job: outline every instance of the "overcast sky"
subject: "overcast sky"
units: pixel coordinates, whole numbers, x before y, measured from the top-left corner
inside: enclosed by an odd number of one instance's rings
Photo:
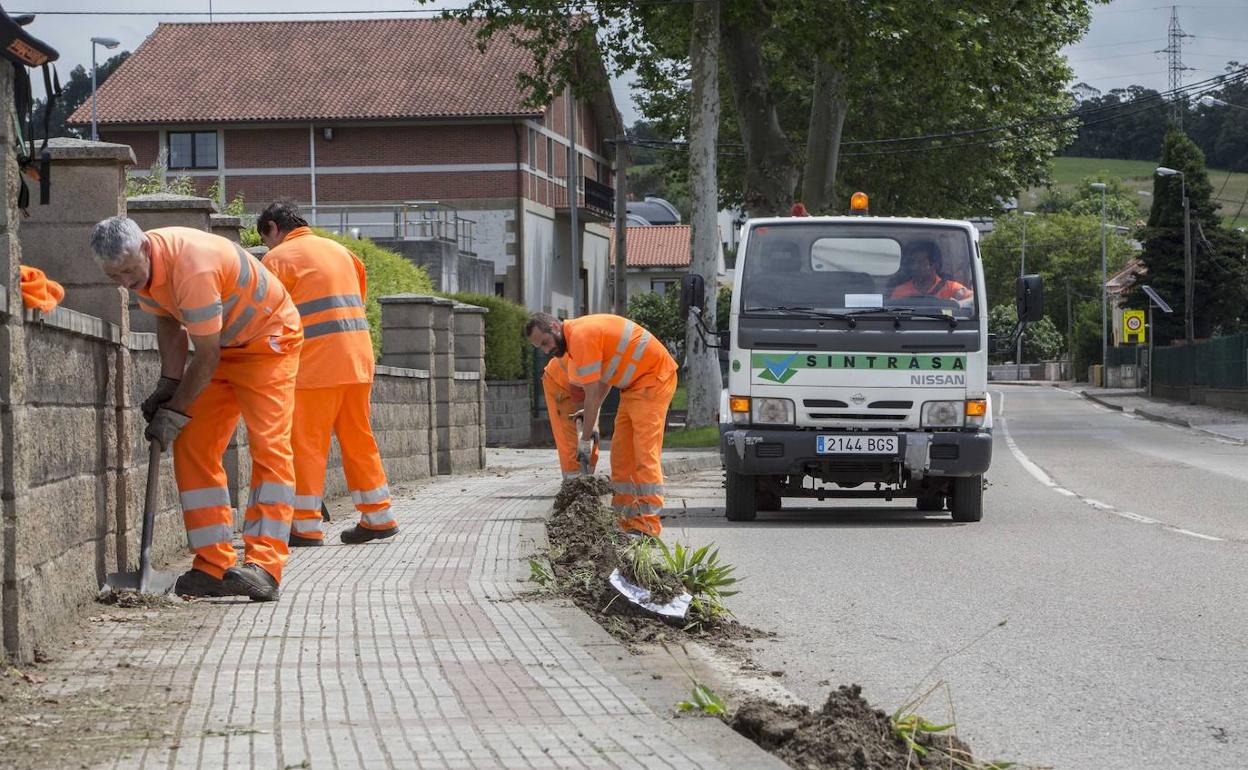
[[[57,67],[64,79],[75,65],[91,66],[91,36],[108,37],[121,41],[120,49],[134,50],[160,21],[207,21],[210,6],[215,20],[333,18],[335,14],[313,15],[311,11],[332,11],[343,8],[390,10],[374,16],[430,17],[440,8],[461,6],[464,0],[437,0],[422,6],[405,0],[250,0],[45,0],[10,0],[10,13],[27,12],[43,13],[30,28],[33,34],[54,46],[61,53]],[[1171,7],[1152,0],[1116,0],[1108,5],[1095,7],[1091,28],[1083,41],[1065,51],[1076,74],[1075,82],[1085,82],[1103,91],[1134,84],[1162,90],[1168,87],[1166,55],[1154,51],[1165,48]],[[1183,73],[1186,84],[1221,74],[1230,59],[1248,65],[1248,0],[1209,0],[1177,6],[1183,32],[1195,36],[1183,40],[1183,64],[1192,69]],[[614,83],[615,98],[628,125],[637,119],[625,81]],[[147,12],[160,15],[50,15],[50,11],[93,11]],[[241,10],[278,10],[273,16],[231,16]],[[116,52],[100,49],[98,55],[101,61]],[[347,18],[368,18],[374,14],[351,13]],[[417,8],[422,12],[401,14],[394,11]]]

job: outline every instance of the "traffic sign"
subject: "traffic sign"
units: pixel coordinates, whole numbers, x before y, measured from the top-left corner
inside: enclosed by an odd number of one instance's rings
[[[1143,310],[1124,310],[1122,316],[1123,338],[1125,343],[1142,343],[1146,341],[1145,320],[1145,314]]]

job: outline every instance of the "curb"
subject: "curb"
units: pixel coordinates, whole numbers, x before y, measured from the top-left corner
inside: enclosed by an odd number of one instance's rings
[[[1248,445],[1248,440],[1193,425],[1187,420],[1167,416],[1136,408],[1126,409],[1122,405],[1114,404],[1084,391],[1079,391],[1079,395],[1086,399],[1112,410],[1135,415],[1143,419],[1182,428],[1213,437],[1217,439],[1239,445]]]
[[[718,449],[707,451],[696,456],[682,457],[662,461],[662,468],[664,476],[672,476],[707,470],[718,469],[722,467],[722,460]]]
[[[1026,386],[1033,387],[1059,387],[1058,381],[1036,380],[988,380],[989,386],[996,385]]]
[[[1122,412],[1126,411],[1122,405],[1112,403],[1100,397],[1090,394],[1088,391],[1082,390],[1077,392],[1084,398],[1112,410]]]

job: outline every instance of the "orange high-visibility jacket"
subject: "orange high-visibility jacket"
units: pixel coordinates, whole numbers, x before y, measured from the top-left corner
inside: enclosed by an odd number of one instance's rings
[[[265,254],[264,265],[274,272],[290,293],[303,323],[305,339],[301,354],[297,388],[306,389],[372,382],[374,374],[374,355],[365,312],[366,276],[364,265],[351,251],[335,241],[315,235],[308,226],[291,230],[280,244]]]
[[[914,296],[928,296],[943,299],[949,299],[961,302],[972,298],[972,292],[961,283],[949,279],[939,278],[927,289],[919,289],[912,280],[897,286],[892,292],[889,298],[898,299]]]
[[[567,348],[569,382],[574,385],[583,385],[599,381],[624,390],[649,387],[665,381],[676,373],[677,366],[662,341],[657,339],[647,330],[629,319],[609,314],[594,314],[562,322],[563,333]]]
[[[220,345],[225,348],[241,347],[263,336],[278,336],[299,330],[298,315],[287,291],[253,256],[226,238],[187,227],[168,227],[147,231],[150,247],[151,273],[148,286],[136,292],[141,307],[152,314],[176,318],[193,337],[220,333]]]

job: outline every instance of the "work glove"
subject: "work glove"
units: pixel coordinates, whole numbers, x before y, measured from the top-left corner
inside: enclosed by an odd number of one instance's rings
[[[157,442],[163,452],[170,447],[181,431],[191,420],[190,416],[162,406],[155,413],[145,430],[144,435],[148,440]]]
[[[160,407],[170,400],[180,385],[181,380],[168,377],[161,376],[152,394],[142,403],[141,410],[145,420],[150,423]]]
[[[578,438],[577,451],[577,462],[583,465],[587,465],[591,462],[594,439]]]

